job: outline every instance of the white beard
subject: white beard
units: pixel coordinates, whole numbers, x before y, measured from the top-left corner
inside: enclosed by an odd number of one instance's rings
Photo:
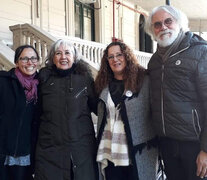
[[[161,31],[155,38],[156,42],[157,40],[158,45],[162,47],[166,47],[170,45],[174,42],[177,37],[179,33],[179,29],[174,30],[170,30],[168,29],[164,31]]]

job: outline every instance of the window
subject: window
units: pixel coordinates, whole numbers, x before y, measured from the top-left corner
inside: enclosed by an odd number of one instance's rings
[[[94,25],[94,13],[93,4],[89,5],[87,4],[83,4],[76,0],[75,1],[75,36],[86,40],[93,41],[95,40]]]
[[[151,53],[153,52],[152,41],[150,36],[146,33],[144,29],[145,21],[145,17],[142,15],[140,15],[139,24],[139,50],[142,51],[146,52]]]

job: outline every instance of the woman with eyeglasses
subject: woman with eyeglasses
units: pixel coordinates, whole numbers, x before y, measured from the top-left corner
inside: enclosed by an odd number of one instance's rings
[[[29,180],[33,179],[32,176],[33,166],[33,162],[35,139],[36,125],[35,116],[37,100],[37,87],[38,83],[37,76],[37,68],[39,64],[39,56],[36,50],[32,46],[28,45],[24,45],[17,48],[15,52],[14,62],[16,67],[7,72],[5,71],[0,71],[0,180]]]
[[[41,111],[40,118],[40,126],[36,152],[35,171],[35,180],[98,180],[98,168],[95,157],[97,148],[94,128],[91,116],[91,112],[96,112],[97,100],[94,91],[94,83],[91,71],[86,62],[84,62],[76,47],[67,40],[60,39],[52,45],[46,60],[46,67],[40,70],[39,76],[40,78],[39,98]]]
[[[95,81],[95,87],[96,91],[99,96],[99,100],[97,113],[98,117],[97,132],[98,148],[97,161],[100,165],[103,180],[155,180],[157,171],[157,156],[158,154],[156,146],[157,141],[151,125],[150,118],[149,86],[149,81],[144,68],[139,65],[136,58],[128,46],[122,42],[113,42],[107,46],[104,52],[99,71]]]

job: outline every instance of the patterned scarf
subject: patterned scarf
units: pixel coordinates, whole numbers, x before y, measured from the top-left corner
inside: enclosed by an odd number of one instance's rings
[[[20,82],[22,86],[24,89],[24,90],[26,97],[27,103],[31,102],[33,99],[35,104],[37,101],[37,86],[39,83],[40,82],[36,79],[34,79],[34,78],[36,74],[35,72],[33,75],[27,76],[29,75],[25,75],[18,69],[20,68],[16,68],[15,70],[15,74]]]
[[[130,160],[129,156],[127,140],[126,133],[124,128],[124,124],[121,118],[119,104],[116,108],[114,103],[112,100],[110,93],[108,93],[107,102],[106,106],[108,115],[107,116],[107,123],[104,129],[104,130],[98,149],[97,157],[96,159],[101,165],[101,171],[105,180],[105,173],[104,169],[108,166],[108,160],[112,162],[116,166],[129,166],[130,164]]]

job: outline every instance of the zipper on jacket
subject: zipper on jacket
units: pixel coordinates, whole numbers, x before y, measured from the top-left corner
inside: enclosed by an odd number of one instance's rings
[[[78,98],[83,92],[87,90],[87,87],[85,87],[75,95],[75,98]]]
[[[170,58],[184,51],[190,47],[190,46],[185,47],[187,48],[182,49],[179,51],[171,55]]]
[[[161,79],[161,112],[162,126],[163,132],[166,137],[165,121],[164,118],[164,102],[163,95],[164,97],[163,92],[164,94],[163,90],[163,86],[164,74],[164,64],[162,64],[162,70],[161,74],[162,72]],[[170,58],[184,51],[190,47],[191,46],[188,46],[175,53],[170,56]]]
[[[198,138],[199,138],[201,130],[201,129],[199,121],[199,117],[196,109],[192,109],[192,116],[193,126],[196,134]],[[196,124],[198,127],[199,128],[196,128]]]
[[[74,179],[77,179],[75,178],[76,176],[76,167],[77,167],[74,163],[74,161],[71,153],[72,168],[73,170]]]
[[[162,127],[164,135],[166,135],[165,125],[164,118],[164,107],[163,92],[163,87],[164,73],[164,64],[162,64],[162,68],[161,83],[161,113],[162,123]]]

